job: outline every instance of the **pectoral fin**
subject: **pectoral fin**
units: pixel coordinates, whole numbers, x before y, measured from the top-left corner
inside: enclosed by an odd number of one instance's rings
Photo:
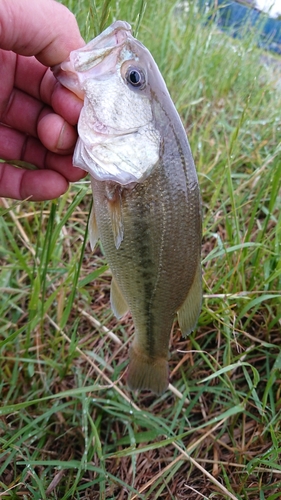
[[[96,219],[94,208],[94,204],[93,203],[89,220],[89,225],[88,229],[89,231],[89,235],[90,243],[92,251],[93,251],[97,242],[99,238],[99,236]]]
[[[110,216],[115,246],[118,250],[123,239],[124,231],[123,227],[122,206],[121,186],[114,185],[112,188],[110,182],[107,187],[107,191],[106,194],[108,202],[108,208]]]
[[[110,295],[111,307],[113,311],[115,316],[119,319],[127,312],[129,308],[127,303],[119,287],[114,278],[115,277],[112,277]]]
[[[200,261],[199,261],[193,283],[185,300],[183,304],[177,313],[179,325],[183,336],[187,336],[189,334],[193,331],[195,327],[201,310],[202,302],[202,276],[201,265]]]

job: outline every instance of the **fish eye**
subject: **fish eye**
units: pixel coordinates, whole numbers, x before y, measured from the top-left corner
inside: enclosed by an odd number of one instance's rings
[[[136,88],[142,88],[144,87],[146,82],[145,80],[145,76],[142,70],[135,68],[130,67],[127,71],[125,77],[127,82],[131,85]]]

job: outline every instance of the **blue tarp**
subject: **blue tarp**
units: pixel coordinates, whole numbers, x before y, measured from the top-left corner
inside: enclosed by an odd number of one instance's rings
[[[266,14],[261,12],[255,8],[250,6],[249,7],[236,1],[218,0],[208,0],[210,1],[199,0],[200,9],[207,12],[210,7],[212,14],[210,18],[215,20],[215,21],[221,29],[228,32],[235,37],[242,37],[247,28],[256,33],[256,42],[259,47],[281,54],[281,21],[277,19],[271,18]]]

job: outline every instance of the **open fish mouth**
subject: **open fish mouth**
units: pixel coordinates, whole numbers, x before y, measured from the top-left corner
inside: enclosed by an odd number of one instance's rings
[[[93,67],[99,64],[100,61],[110,52],[115,48],[119,48],[125,44],[128,38],[132,37],[131,32],[131,26],[127,22],[121,21],[116,21],[116,22],[99,35],[80,51],[75,58],[75,71],[84,71],[89,69],[89,66]]]
[[[120,60],[120,53],[125,46],[128,40],[133,38],[130,24],[124,21],[116,21],[102,33],[82,48],[76,51],[71,52],[69,58],[59,65],[54,66],[52,69],[54,74],[63,85],[76,93],[80,98],[84,99],[83,87],[87,79],[92,78],[96,79],[114,71]],[[106,65],[102,64],[106,57]],[[74,85],[74,79],[78,81]]]
[[[160,134],[154,123],[153,104],[154,96],[150,94],[148,73],[155,73],[149,52],[132,34],[130,25],[124,21],[116,21],[102,33],[82,48],[72,51],[66,61],[52,69],[59,82],[73,92],[85,102],[79,118],[78,127],[79,137],[73,157],[73,164],[87,171],[98,180],[115,182],[122,185],[126,185],[137,182],[144,182],[159,160],[160,142]]]

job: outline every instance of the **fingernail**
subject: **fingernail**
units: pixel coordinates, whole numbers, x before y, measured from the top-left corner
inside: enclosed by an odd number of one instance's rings
[[[73,128],[66,122],[65,121],[61,129],[57,144],[57,149],[60,150],[66,150],[66,151],[73,147],[76,141],[76,134]]]

